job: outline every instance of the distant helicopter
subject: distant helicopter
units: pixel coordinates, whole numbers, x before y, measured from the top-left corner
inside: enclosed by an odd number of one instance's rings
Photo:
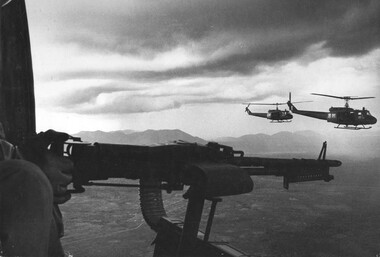
[[[278,105],[284,105],[287,103],[244,103],[242,104],[247,104],[247,106],[244,110],[250,115],[268,119],[272,122],[290,122],[293,117],[293,115],[287,110],[280,110],[278,109]],[[268,112],[267,113],[263,113],[251,112],[249,108],[250,105],[276,105],[276,109],[268,110]]]
[[[290,122],[293,117],[293,116],[290,111],[286,110],[279,110],[278,107],[280,105],[285,105],[288,103],[253,103],[247,102],[249,103],[244,103],[242,104],[247,104],[247,106],[244,110],[250,115],[268,119],[272,122],[276,122],[280,123],[285,122]],[[268,110],[267,113],[263,113],[251,112],[249,108],[250,105],[276,105],[276,109]],[[297,102],[294,103],[297,103],[312,102],[310,101],[301,101]]]
[[[349,107],[348,100],[355,100],[375,98],[376,97],[364,97],[344,96],[340,96],[328,95],[324,94],[312,93],[312,95],[316,95],[320,96],[336,98],[345,100],[345,104],[344,107],[331,107],[328,112],[323,112],[303,110],[299,110],[295,107],[291,101],[291,95],[289,92],[289,100],[287,103],[289,107],[292,112],[297,114],[319,119],[328,120],[326,121],[338,124],[335,128],[344,129],[351,129],[355,130],[364,129],[370,129],[371,126],[367,127],[364,125],[371,125],[376,123],[377,119],[370,114],[370,112],[363,107],[362,109],[354,109]]]

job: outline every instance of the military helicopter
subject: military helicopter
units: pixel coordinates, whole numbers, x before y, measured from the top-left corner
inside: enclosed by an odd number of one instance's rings
[[[255,116],[268,119],[272,122],[290,122],[293,117],[293,115],[287,110],[280,110],[278,109],[278,105],[283,105],[287,103],[244,103],[242,104],[247,104],[247,106],[245,110],[248,114],[249,115]],[[266,113],[251,112],[249,108],[250,105],[276,105],[276,109],[268,110],[268,112]]]
[[[242,104],[247,104],[247,106],[245,110],[248,114],[249,115],[255,116],[268,119],[272,122],[276,122],[280,123],[285,122],[290,122],[293,117],[293,116],[290,111],[286,110],[279,110],[278,107],[280,105],[285,105],[288,103],[253,103],[247,102],[249,103],[244,103]],[[250,105],[275,105],[277,109],[272,109],[265,113],[251,112],[249,108]],[[298,103],[309,102],[311,101],[298,101],[300,102],[295,102]]]
[[[371,125],[376,123],[377,119],[370,114],[370,112],[363,107],[362,109],[356,109],[350,108],[348,102],[351,100],[357,100],[374,98],[376,97],[367,97],[345,96],[338,96],[315,93],[311,93],[313,95],[336,98],[345,100],[345,104],[344,107],[331,107],[328,112],[324,112],[303,110],[299,110],[295,107],[291,101],[291,94],[289,94],[289,100],[287,103],[289,107],[292,112],[297,114],[319,119],[328,120],[326,121],[338,124],[335,128],[344,129],[351,129],[355,130],[364,129],[370,129],[371,126],[366,127],[365,125]]]

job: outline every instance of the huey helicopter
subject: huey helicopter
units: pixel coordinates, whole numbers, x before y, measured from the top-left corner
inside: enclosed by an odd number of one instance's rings
[[[249,103],[244,103],[242,104],[247,104],[247,106],[245,110],[248,114],[249,115],[255,116],[268,119],[272,122],[280,122],[278,123],[285,122],[290,122],[293,117],[293,116],[290,111],[286,110],[279,110],[278,107],[280,105],[285,105],[288,103],[253,103],[247,102]],[[251,112],[249,108],[250,105],[276,105],[276,109],[268,110],[268,112],[267,113],[263,113]],[[310,102],[308,101],[298,101],[300,102],[295,102],[297,103]]]
[[[357,100],[374,98],[376,97],[364,97],[344,96],[340,96],[328,95],[324,94],[312,93],[312,95],[316,95],[320,96],[336,98],[345,100],[345,104],[344,107],[331,107],[328,112],[324,112],[303,110],[299,110],[295,107],[291,101],[291,95],[289,92],[289,100],[287,103],[289,107],[292,112],[297,114],[319,119],[328,120],[326,121],[338,124],[335,128],[344,129],[351,129],[355,130],[364,129],[370,129],[371,126],[367,127],[364,125],[371,125],[376,123],[377,119],[370,114],[370,112],[363,107],[362,109],[354,109],[349,107],[348,101],[353,100]]]
[[[283,105],[287,103],[244,103],[242,104],[247,104],[247,106],[244,110],[250,115],[259,117],[269,119],[273,122],[290,122],[293,117],[293,115],[287,110],[280,110],[278,109],[278,105]],[[276,105],[276,109],[268,110],[268,112],[266,113],[251,112],[249,108],[250,105]]]

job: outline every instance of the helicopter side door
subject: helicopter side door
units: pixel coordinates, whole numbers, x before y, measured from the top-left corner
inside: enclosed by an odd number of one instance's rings
[[[276,110],[269,110],[269,112],[267,114],[267,118],[273,120],[282,120],[283,118],[282,111]]]
[[[357,114],[356,117],[357,123],[361,124],[362,123],[365,121],[366,115],[365,117],[365,112],[359,110],[358,112],[357,110]]]
[[[338,122],[338,113],[334,112],[329,112],[331,113],[328,113],[327,117],[327,121],[329,122],[336,123]]]

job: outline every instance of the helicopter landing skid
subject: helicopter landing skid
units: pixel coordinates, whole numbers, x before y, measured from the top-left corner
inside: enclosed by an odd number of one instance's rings
[[[287,123],[291,122],[291,120],[272,120],[271,123]]]
[[[341,129],[356,130],[366,129],[370,129],[372,128],[371,126],[367,127],[366,128],[363,124],[362,127],[354,126],[352,126],[344,125],[344,127],[340,127],[341,124],[340,124],[337,126],[333,128]]]

